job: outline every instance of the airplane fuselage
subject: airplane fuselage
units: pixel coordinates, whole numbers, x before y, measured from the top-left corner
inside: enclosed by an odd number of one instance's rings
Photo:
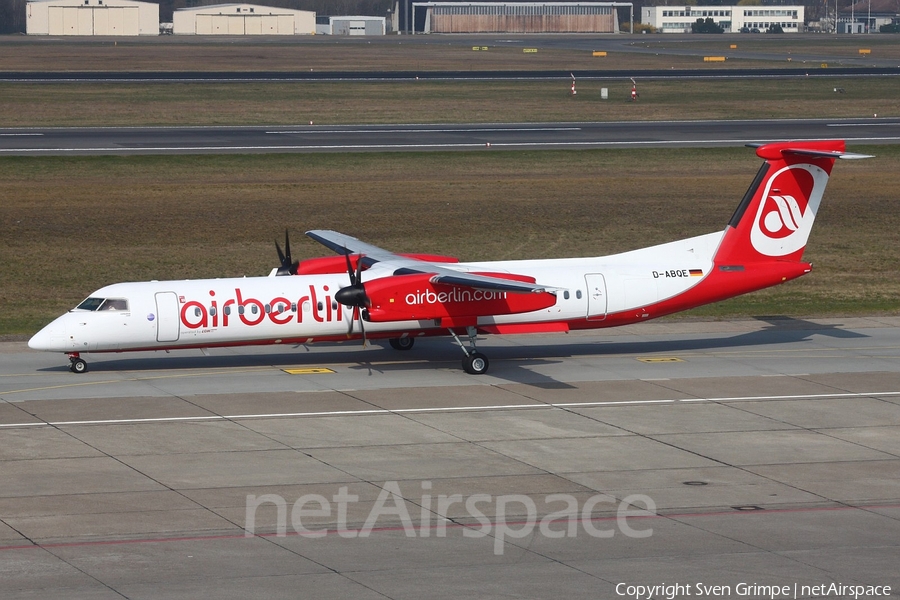
[[[89,299],[121,301],[117,303],[94,303],[95,310],[75,308],[49,324],[29,343],[36,349],[72,353],[189,348],[255,344],[306,343],[328,340],[345,340],[353,310],[335,301],[334,293],[348,284],[346,272],[333,274],[118,283],[96,290]],[[449,266],[463,272],[516,273],[562,288],[553,306],[526,313],[478,316],[477,328],[530,325],[532,331],[596,328],[643,320],[655,316],[652,307],[697,285],[710,271],[712,255],[722,234],[716,233],[608,257],[464,263]],[[366,323],[369,338],[447,334],[446,329],[438,319]],[[424,290],[413,290],[402,298],[411,308],[424,303],[490,300],[503,292],[464,290],[442,296]],[[377,268],[362,273],[378,277]]]

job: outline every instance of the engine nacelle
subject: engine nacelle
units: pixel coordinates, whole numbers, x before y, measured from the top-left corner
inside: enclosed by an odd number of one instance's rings
[[[436,284],[429,281],[434,274],[411,274],[376,279],[364,284],[366,295],[369,301],[367,312],[369,321],[379,322],[414,320],[472,318],[485,316],[524,313],[548,308],[556,303],[556,296],[548,292],[530,293],[518,293],[478,289],[454,285]],[[521,276],[498,274],[505,278],[521,280]]]

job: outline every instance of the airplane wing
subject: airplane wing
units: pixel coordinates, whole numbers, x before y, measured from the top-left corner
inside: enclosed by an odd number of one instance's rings
[[[395,269],[393,275],[422,274],[434,274],[429,281],[436,283],[468,287],[475,289],[520,293],[554,293],[564,288],[550,286],[507,278],[488,276],[458,271],[435,263],[402,256],[361,241],[354,237],[330,230],[310,230],[306,235],[339,254],[360,254],[364,265],[370,266],[378,262]]]

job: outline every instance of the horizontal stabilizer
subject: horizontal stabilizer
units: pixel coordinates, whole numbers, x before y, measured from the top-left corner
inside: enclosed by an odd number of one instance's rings
[[[782,158],[784,154],[789,154],[816,157],[838,159],[860,159],[871,158],[874,156],[847,152],[840,150],[820,148],[816,147],[824,144],[821,142],[782,142],[780,143],[756,144],[747,144],[747,147],[757,148],[757,155],[761,158],[771,160],[776,160]]]

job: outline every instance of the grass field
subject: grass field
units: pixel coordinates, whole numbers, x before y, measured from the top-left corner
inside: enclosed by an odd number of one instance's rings
[[[701,50],[705,53],[722,53],[735,43],[739,52],[766,53],[776,60],[802,61],[805,56],[825,56],[826,63],[832,66],[854,63],[865,56],[860,54],[859,49],[867,49],[871,52],[864,57],[900,60],[900,36],[894,35],[843,35],[837,36],[825,34],[817,35],[800,34],[787,36],[753,35],[727,36],[720,40],[717,36],[693,36],[681,37],[676,43],[665,36],[652,36],[645,40],[644,35],[637,45],[662,52],[673,48]]]
[[[0,36],[0,71],[351,71],[540,70],[651,69],[660,68],[661,58],[655,51],[663,54],[664,68],[695,68],[798,67],[787,60],[810,51],[826,57],[836,65],[847,59],[859,58],[858,49],[863,46],[872,50],[872,58],[900,58],[900,36],[871,36],[862,41],[851,37],[815,36],[697,36],[686,40],[681,36],[593,36],[591,50],[540,48],[537,53],[523,53],[521,45],[500,45],[495,36],[474,37],[472,45],[460,44],[458,36],[389,36],[382,38],[355,39],[300,36],[296,38],[223,38],[169,37],[134,39],[95,38],[71,39],[62,44],[55,38]],[[681,56],[665,52],[671,49],[701,49],[705,53],[720,55],[729,51],[734,43],[739,51],[770,54],[770,60],[735,59],[724,63],[704,63],[701,56]],[[652,49],[654,53],[628,52],[622,45],[623,40],[635,47]],[[593,57],[592,50],[608,51],[606,57]]]
[[[305,258],[329,253],[300,234],[308,228],[334,228],[393,250],[447,253],[469,260],[601,255],[722,229],[759,166],[751,149],[688,150],[505,152],[484,151],[468,153],[40,158],[2,158],[0,166],[3,283],[0,295],[0,334],[28,334],[102,285],[117,281],[232,276],[265,274],[276,262],[273,244],[287,226],[294,233],[294,254]],[[841,162],[836,167],[805,256],[817,266],[814,272],[801,280],[693,313],[705,315],[801,315],[892,313],[900,312],[900,248],[896,243],[900,214],[895,208],[900,183],[900,146],[852,149],[878,155],[874,160]]]
[[[0,84],[0,123],[9,127],[49,126],[238,125],[317,123],[322,124],[484,122],[611,121],[685,119],[722,119],[896,116],[900,110],[896,78],[863,77],[847,79],[817,78],[707,81],[685,80],[652,80],[639,82],[639,102],[630,102],[631,81],[578,81],[578,95],[570,97],[568,80],[531,82],[523,81],[473,82],[445,81],[365,82],[108,84]],[[609,100],[601,100],[600,87],[609,89]]]

